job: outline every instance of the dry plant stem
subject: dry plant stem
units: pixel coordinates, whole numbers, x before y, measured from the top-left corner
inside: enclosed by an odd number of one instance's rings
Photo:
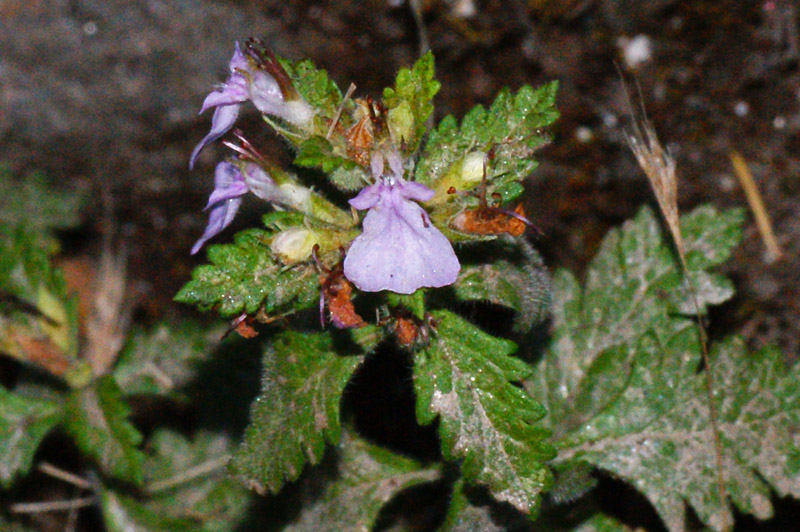
[[[222,468],[226,466],[230,459],[230,455],[225,455],[202,463],[189,469],[179,473],[174,476],[167,479],[151,483],[146,488],[147,493],[154,493],[175,487],[198,478]]]
[[[111,244],[107,241],[104,246],[93,305],[88,321],[86,331],[87,342],[86,357],[95,375],[103,375],[107,373],[115,361],[123,345],[131,314],[129,305],[126,304],[126,272],[124,251],[115,252],[111,251]]]
[[[356,89],[356,85],[353,83],[351,83],[348,88],[339,106],[328,130],[326,134],[326,140],[329,140],[334,131],[343,111],[345,105]]]
[[[92,485],[84,479],[76,475],[45,462],[43,462],[37,468],[43,473],[68,483],[81,489],[88,490],[92,490]]]
[[[735,150],[730,152],[729,156],[733,165],[734,171],[743,189],[750,208],[753,213],[759,232],[766,248],[766,259],[767,263],[772,263],[778,260],[783,256],[774,233],[769,215],[765,207],[761,196],[755,183],[746,160]]]
[[[65,500],[30,503],[15,503],[10,506],[11,513],[40,513],[56,511],[68,511],[94,505],[97,501],[95,496]]]
[[[679,212],[677,204],[677,183],[675,161],[669,153],[660,143],[651,124],[647,120],[643,108],[641,121],[637,120],[626,87],[625,94],[633,124],[632,131],[626,133],[626,139],[638,162],[645,173],[656,197],[661,212],[672,235],[684,275],[684,279],[691,294],[695,308],[697,328],[705,371],[705,379],[716,466],[717,485],[720,504],[725,505],[727,500],[723,469],[722,449],[718,419],[718,412],[714,395],[715,381],[708,350],[708,338],[703,321],[697,290],[689,276],[679,222]],[[726,520],[723,524],[723,530],[728,531],[732,529],[732,522]]]

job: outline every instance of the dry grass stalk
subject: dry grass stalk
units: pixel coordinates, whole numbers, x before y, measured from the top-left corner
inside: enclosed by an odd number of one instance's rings
[[[677,189],[676,166],[674,158],[660,143],[650,122],[645,118],[639,122],[634,119],[630,131],[626,131],[626,139],[638,162],[647,177],[656,197],[661,212],[670,231],[681,261],[685,267],[685,252],[679,224],[679,212],[677,202]]]
[[[727,493],[724,480],[722,449],[715,396],[715,381],[708,350],[708,337],[703,320],[696,287],[690,279],[685,256],[685,249],[680,230],[679,213],[677,202],[677,181],[675,160],[659,141],[652,125],[647,119],[643,104],[640,105],[642,119],[638,119],[632,105],[628,91],[623,82],[626,101],[632,120],[632,125],[626,133],[626,139],[640,166],[645,173],[656,197],[661,212],[672,236],[684,274],[684,279],[693,298],[696,312],[697,325],[703,361],[705,366],[706,386],[709,414],[716,465],[718,495],[721,504],[727,504]],[[732,517],[728,511],[722,515],[726,521],[722,523],[722,529],[727,531],[732,529]]]
[[[729,155],[736,175],[743,189],[750,208],[753,213],[759,232],[766,248],[766,259],[767,263],[772,263],[778,261],[782,257],[782,253],[774,233],[769,215],[765,207],[761,196],[755,183],[747,163],[743,156],[734,150]]]
[[[104,248],[97,279],[92,309],[88,318],[85,332],[86,344],[84,355],[91,367],[94,375],[104,375],[109,371],[123,346],[130,321],[131,314],[126,295],[127,278],[124,251],[112,252],[110,243],[106,241]]]

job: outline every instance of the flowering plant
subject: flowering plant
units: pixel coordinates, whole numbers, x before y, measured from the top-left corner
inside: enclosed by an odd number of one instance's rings
[[[20,515],[67,510],[66,528],[73,528],[79,508],[92,507],[92,531],[100,515],[107,531],[253,530],[330,531],[408,528],[446,532],[517,530],[628,531],[593,494],[599,472],[636,487],[671,532],[687,531],[686,505],[709,530],[730,530],[734,507],[764,520],[772,514],[771,493],[800,498],[800,363],[787,368],[775,348],[752,353],[735,337],[708,344],[693,320],[735,293],[731,281],[712,270],[726,260],[741,238],[742,211],[700,207],[679,218],[676,204],[665,218],[680,245],[670,246],[655,215],[648,208],[604,238],[581,280],[563,269],[550,276],[529,239],[535,231],[524,216],[522,182],[536,168],[531,154],[548,139],[541,130],[555,119],[554,84],[501,92],[489,108],[475,107],[459,122],[449,116],[428,130],[437,84],[430,53],[400,73],[379,99],[346,96],[313,64],[277,59],[254,40],[235,48],[227,81],[207,97],[202,109],[215,108],[210,131],[191,154],[190,165],[217,139],[232,151],[216,165],[205,230],[191,251],[207,250],[208,263],[199,266],[176,298],[231,319],[227,333],[187,320],[132,328],[123,255],[107,242],[93,284],[56,266],[57,232],[78,224],[79,197],[55,193],[40,176],[16,181],[0,167],[0,190],[8,200],[0,214],[0,352],[6,357],[0,390],[0,491],[10,500],[33,491],[15,484],[34,470],[71,485],[73,500],[15,502],[0,512],[2,530],[29,530]],[[233,126],[248,101],[294,150],[294,167],[288,171],[266,158]],[[674,163],[649,129],[631,144],[646,170],[666,169],[674,184]],[[227,244],[225,232],[242,204],[251,199],[265,203],[264,227],[242,230]],[[676,190],[664,185],[659,205]],[[281,496],[256,498],[268,490]]]

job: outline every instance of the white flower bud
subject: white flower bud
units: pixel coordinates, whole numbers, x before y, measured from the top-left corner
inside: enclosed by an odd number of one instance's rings
[[[270,245],[272,252],[279,256],[280,260],[285,264],[292,264],[310,258],[314,245],[319,243],[317,234],[309,229],[301,228],[292,228],[283,231],[274,236]]]
[[[474,151],[465,156],[462,163],[460,175],[461,180],[464,185],[470,185],[481,181],[484,174],[484,165],[486,158],[486,153],[479,151]]]

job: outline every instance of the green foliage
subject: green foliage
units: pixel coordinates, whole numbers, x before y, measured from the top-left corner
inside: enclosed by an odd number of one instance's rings
[[[123,399],[121,390],[110,375],[99,379],[86,388],[73,391],[66,400],[64,428],[73,439],[81,451],[96,461],[106,473],[124,481],[141,484],[143,480],[142,467],[144,456],[138,447],[142,440],[141,434],[127,419],[131,409]]]
[[[50,258],[38,239],[37,234],[22,225],[13,228],[0,224],[0,301],[0,351],[13,357],[40,366],[57,375],[63,374],[66,365],[75,359],[77,352],[77,305],[75,300],[67,295],[64,281],[60,272],[51,266]]]
[[[48,178],[37,172],[30,173],[24,178],[15,178],[5,165],[0,164],[0,224],[6,224],[11,226],[24,225],[39,238],[47,234],[54,229],[67,229],[75,227],[81,223],[79,211],[85,200],[85,194],[79,192],[56,189]]]
[[[554,108],[556,83],[550,83],[536,89],[524,85],[514,96],[507,90],[502,90],[488,110],[479,105],[465,115],[460,126],[452,116],[447,117],[431,132],[422,157],[416,166],[415,177],[417,181],[432,188],[446,190],[451,185],[447,183],[440,187],[440,182],[471,152],[494,153],[493,158],[487,162],[487,179],[489,183],[489,193],[501,192],[503,202],[513,201],[522,191],[522,187],[513,183],[527,177],[537,164],[531,157],[535,150],[547,142],[548,138],[541,132],[541,128],[552,123],[558,115]],[[465,205],[469,198],[462,196],[451,196],[451,202]]]
[[[41,441],[53,427],[59,423],[63,414],[62,405],[54,400],[30,397],[19,393],[13,393],[0,386],[0,486],[7,489],[18,475],[25,475],[30,469],[34,455]]]
[[[128,395],[168,395],[183,386],[195,376],[195,364],[207,358],[215,341],[222,337],[224,331],[220,329],[213,329],[209,332],[203,330],[199,324],[187,321],[178,325],[161,324],[149,330],[137,327],[132,330],[113,370],[114,377],[121,390]]]
[[[251,408],[251,420],[241,445],[234,455],[232,469],[248,486],[259,492],[270,491],[277,492],[285,482],[296,479],[306,462],[317,463],[322,457],[326,442],[337,443],[340,434],[339,404],[344,387],[362,358],[358,355],[336,352],[330,334],[287,331],[275,337],[272,348],[267,350],[263,358],[262,390]]]
[[[107,490],[103,493],[103,513],[106,526],[112,531],[125,531],[130,530],[174,532],[192,531],[219,532],[234,530],[244,517],[250,501],[249,493],[237,482],[226,474],[224,466],[229,458],[230,443],[226,437],[208,433],[200,433],[191,441],[173,432],[161,430],[153,435],[148,444],[149,455],[144,464],[147,498],[138,500],[117,491]]]
[[[434,61],[433,54],[429,51],[416,61],[411,69],[403,68],[399,70],[393,88],[385,88],[383,92],[383,101],[388,111],[389,126],[395,136],[394,140],[397,144],[406,143],[406,153],[414,153],[427,128],[427,121],[433,112],[432,98],[439,92],[441,84],[433,78],[434,74]]]
[[[176,301],[196,305],[205,310],[213,309],[222,316],[229,317],[245,312],[251,314],[256,312],[261,306],[267,314],[287,314],[313,305],[318,299],[318,275],[311,264],[302,264],[292,267],[286,267],[273,257],[268,244],[271,233],[262,230],[252,229],[236,234],[233,244],[213,245],[208,248],[208,257],[210,264],[198,266],[193,272],[192,278],[175,297]]]
[[[310,168],[318,168],[327,173],[340,169],[344,171],[354,171],[356,164],[352,161],[335,153],[334,149],[330,142],[321,136],[313,136],[300,143],[294,162],[298,166]]]
[[[461,464],[462,473],[468,482],[486,484],[497,499],[508,502],[525,514],[537,511],[540,493],[549,486],[550,474],[543,462],[553,457],[553,451],[544,441],[549,432],[536,424],[546,413],[525,391],[513,384],[529,376],[531,370],[524,362],[509,355],[517,348],[512,342],[491,337],[452,313],[440,311],[433,314],[436,325],[435,334],[430,345],[415,355],[414,382],[417,398],[417,420],[423,424],[431,423],[438,415],[443,456],[448,460],[464,459]]]
[[[682,323],[686,320],[675,312],[693,302],[691,297],[682,287],[682,275],[671,246],[665,241],[658,221],[650,210],[645,208],[632,220],[623,225],[622,229],[610,231],[601,244],[599,252],[587,267],[583,289],[569,272],[559,271],[554,275],[553,288],[554,333],[550,348],[538,366],[533,393],[547,408],[550,418],[559,421],[550,423],[558,433],[568,432],[604,407],[613,396],[613,390],[625,385],[629,364],[635,355],[639,338],[651,330],[673,330],[675,322]],[[706,225],[695,225],[697,232],[684,231],[685,246],[694,253],[693,263],[694,273],[712,277],[703,268],[713,265],[730,251],[736,242],[734,237],[718,240],[719,248],[711,247],[712,241],[702,244],[703,236],[712,232],[739,234],[741,218],[737,210],[710,219]],[[693,227],[692,221],[705,213],[704,209],[683,217],[681,226]],[[606,370],[611,378],[594,378],[594,370]],[[607,398],[599,396],[595,386],[606,387]],[[710,302],[701,289],[699,300],[701,306]],[[732,289],[722,294],[728,298],[733,294]],[[713,302],[720,302],[723,298],[717,294]]]
[[[456,297],[460,300],[486,301],[516,311],[514,330],[521,333],[527,332],[534,324],[539,323],[546,318],[550,302],[550,277],[541,257],[535,249],[524,240],[507,238],[511,245],[522,251],[513,261],[497,258],[492,262],[474,265],[463,265],[457,281],[454,285]]]
[[[325,70],[316,68],[310,60],[302,60],[293,63],[288,61],[281,61],[281,65],[285,68],[295,88],[305,101],[328,118],[332,118],[341,102],[342,98],[340,91],[334,82],[330,80]]]
[[[558,273],[554,284],[555,334],[527,389],[547,406],[558,454],[556,464],[585,461],[628,481],[648,497],[671,531],[684,530],[684,501],[691,505],[700,519],[714,530],[721,530],[732,518],[727,502],[719,500],[716,484],[715,452],[706,391],[706,374],[698,372],[702,353],[694,322],[676,312],[689,307],[690,294],[682,287],[681,265],[664,239],[657,220],[646,208],[632,221],[608,235],[588,269],[582,290],[569,274]],[[769,485],[781,495],[800,496],[800,467],[791,465],[799,442],[793,441],[790,427],[800,419],[800,387],[797,383],[798,367],[784,371],[777,353],[769,349],[747,357],[742,342],[732,338],[714,347],[710,359],[716,381],[725,484],[730,498],[739,510],[763,519],[770,515]],[[718,213],[706,206],[684,216],[681,224],[692,279],[705,279],[718,288],[699,287],[699,303],[704,307],[732,295],[728,281],[705,270],[725,260],[740,237],[741,212]]]
[[[424,468],[416,462],[359,439],[354,433],[347,431],[343,434],[336,456],[339,468],[337,477],[327,483],[322,494],[302,511],[297,521],[285,528],[285,532],[337,532],[343,530],[370,530],[375,522],[381,507],[400,491],[418,484],[435,480],[440,476],[436,467]]]

